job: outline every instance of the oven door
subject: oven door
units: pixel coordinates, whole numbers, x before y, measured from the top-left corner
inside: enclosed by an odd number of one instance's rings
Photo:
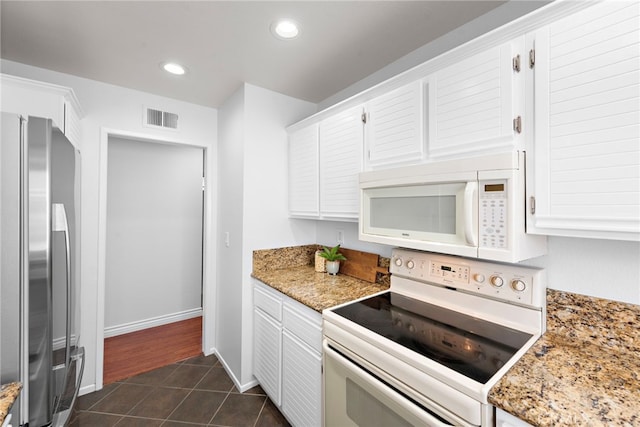
[[[365,368],[336,350],[325,340],[323,344],[324,356],[324,425],[328,427],[338,426],[343,427],[383,427],[426,426],[430,427],[459,426],[472,426],[448,411],[434,404],[426,404],[423,399],[410,396],[390,385],[391,380],[382,372],[373,372]]]

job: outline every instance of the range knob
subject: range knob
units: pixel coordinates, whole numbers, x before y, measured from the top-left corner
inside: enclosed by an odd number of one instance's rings
[[[514,291],[521,292],[525,290],[527,286],[526,285],[522,280],[515,279],[511,281],[511,287]]]
[[[504,281],[501,277],[497,275],[494,275],[490,277],[490,281],[491,285],[497,288],[502,287],[504,283]]]
[[[398,257],[394,259],[396,260],[394,261],[396,266],[401,267],[403,264],[403,262],[401,258]]]
[[[409,260],[408,262],[407,260],[406,267],[409,269],[413,269],[415,266],[415,264],[413,260]]]
[[[483,274],[477,273],[473,275],[474,280],[479,283],[483,283],[485,281],[485,277]]]

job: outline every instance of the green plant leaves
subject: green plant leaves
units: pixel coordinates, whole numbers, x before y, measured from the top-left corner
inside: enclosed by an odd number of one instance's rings
[[[330,248],[323,246],[323,250],[318,255],[322,257],[329,261],[342,261],[347,260],[345,256],[338,252],[340,248],[340,245],[337,245],[336,247]]]

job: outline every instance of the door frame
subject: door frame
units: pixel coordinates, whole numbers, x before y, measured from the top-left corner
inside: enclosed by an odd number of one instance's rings
[[[205,161],[203,167],[205,187],[203,205],[202,282],[202,313],[203,317],[202,328],[202,350],[205,355],[215,353],[215,330],[216,264],[214,255],[216,228],[215,191],[215,149],[212,143],[187,142],[152,134],[133,132],[109,128],[101,127],[99,154],[99,187],[98,244],[96,320],[95,390],[100,390],[103,386],[105,304],[107,213],[108,144],[110,137],[129,139],[144,142],[201,148],[204,152]]]

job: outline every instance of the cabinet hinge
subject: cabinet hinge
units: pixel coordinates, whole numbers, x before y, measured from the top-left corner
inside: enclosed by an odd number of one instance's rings
[[[530,198],[530,211],[532,215],[535,214],[536,207],[535,198],[536,197],[532,196]]]
[[[531,49],[529,53],[529,68],[532,69],[534,68],[535,64],[535,49]]]
[[[366,112],[363,112],[361,116],[361,119],[364,124],[368,123],[367,122],[367,116]]]
[[[512,60],[512,67],[514,71],[519,72],[520,72],[521,68],[521,61],[520,56],[518,53]]]
[[[202,191],[206,190],[205,189],[205,177],[202,177]]]
[[[521,116],[517,116],[513,121],[513,127],[514,131],[518,133],[519,135],[522,131],[522,121]]]

